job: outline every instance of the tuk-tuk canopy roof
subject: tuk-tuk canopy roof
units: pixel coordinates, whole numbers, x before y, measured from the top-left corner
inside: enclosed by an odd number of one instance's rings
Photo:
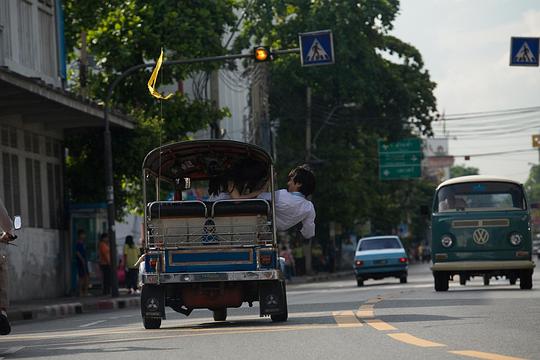
[[[443,182],[437,187],[437,190],[444,186],[458,184],[462,183],[477,182],[502,182],[513,183],[519,185],[521,184],[517,181],[505,178],[493,176],[479,175],[471,175],[467,176],[463,176],[450,179]]]
[[[248,161],[260,163],[268,168],[272,163],[272,158],[265,150],[255,145],[231,140],[192,140],[168,144],[154,149],[147,154],[143,162],[143,169],[150,171],[154,175],[170,181],[180,178],[189,178],[193,180],[202,180],[221,175],[225,173],[238,163]]]

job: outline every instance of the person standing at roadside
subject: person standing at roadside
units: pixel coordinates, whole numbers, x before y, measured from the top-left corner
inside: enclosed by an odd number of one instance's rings
[[[88,295],[89,277],[89,272],[87,256],[85,244],[86,236],[86,232],[80,228],[77,233],[76,254],[76,259],[78,272],[79,284],[79,296],[84,296]]]
[[[137,262],[139,258],[140,253],[140,249],[134,245],[133,236],[129,235],[125,237],[124,254],[124,263],[127,269],[126,274],[126,288],[128,289],[129,295],[137,291],[138,287],[137,285],[138,273],[139,272]]]
[[[102,279],[103,295],[108,295],[111,291],[111,263],[110,254],[109,237],[107,233],[103,233],[100,237],[98,252],[99,250],[99,259],[100,267],[102,275]]]
[[[9,305],[8,290],[8,274],[7,251],[6,247],[9,242],[15,239],[13,223],[1,200],[0,201],[0,229],[3,231],[0,236],[0,335],[8,335],[11,331],[10,324],[6,312]]]

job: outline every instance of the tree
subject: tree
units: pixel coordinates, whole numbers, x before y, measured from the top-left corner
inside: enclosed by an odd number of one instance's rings
[[[455,165],[450,168],[450,178],[452,178],[469,175],[478,175],[479,173],[479,169],[474,167],[469,167],[462,165]]]
[[[533,165],[530,170],[529,176],[525,184],[525,189],[527,193],[528,198],[531,203],[540,203],[540,165]]]
[[[129,67],[156,59],[162,46],[168,59],[173,59],[220,55],[227,52],[221,41],[228,30],[234,30],[236,19],[234,12],[236,5],[235,0],[195,1],[138,0],[86,1],[67,0],[63,2],[65,10],[67,47],[71,61],[75,60],[81,47],[81,34],[86,33],[88,50],[97,65],[97,69],[88,73],[88,94],[95,101],[103,101],[109,84],[121,73]],[[112,129],[115,193],[119,218],[128,204],[137,204],[140,184],[140,165],[146,153],[159,144],[186,138],[187,133],[203,128],[228,114],[226,109],[216,109],[202,98],[188,99],[180,93],[161,105],[149,95],[146,86],[149,75],[149,69],[129,76],[117,86],[113,95],[113,105],[137,120],[137,128],[133,131]],[[103,201],[105,197],[104,184],[96,179],[104,179],[102,155],[102,129],[87,129],[67,137],[66,145],[70,150],[67,172],[71,202]],[[201,88],[204,89],[208,78],[205,73],[217,68],[220,64],[188,65],[161,69],[159,83],[165,84],[184,79],[188,76],[202,72]],[[72,77],[69,82],[72,90],[77,91],[80,86],[80,75],[72,71]]]
[[[367,2],[317,0],[311,1],[249,0],[242,32],[235,45],[239,48],[245,47],[252,41],[277,48],[298,48],[298,33],[319,29],[333,29],[336,63],[331,66],[300,68],[298,57],[289,56],[276,59],[271,67],[270,118],[279,119],[277,168],[283,181],[288,169],[304,161],[306,98],[306,86],[312,89],[313,133],[317,131],[335,106],[353,102],[357,104],[357,108],[343,108],[335,112],[330,125],[322,132],[313,149],[317,178],[317,190],[313,198],[317,213],[318,234],[324,239],[330,221],[336,221],[350,229],[370,218],[377,230],[389,233],[407,216],[401,202],[406,194],[403,189],[411,189],[421,185],[413,181],[383,183],[378,180],[377,153],[377,141],[380,137],[391,141],[420,134],[431,134],[431,122],[437,118],[436,103],[433,91],[435,86],[423,64],[422,58],[417,49],[388,34],[399,9],[399,1],[378,0]]]

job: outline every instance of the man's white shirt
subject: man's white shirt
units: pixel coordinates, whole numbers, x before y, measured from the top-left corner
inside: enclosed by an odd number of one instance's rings
[[[301,193],[293,193],[289,192],[285,189],[282,189],[275,192],[276,227],[280,231],[284,231],[289,229],[299,223],[302,223],[301,234],[307,239],[312,238],[315,234],[315,225],[314,221],[316,216],[314,207],[311,201],[307,200]],[[266,200],[271,200],[271,195],[268,191],[260,194],[258,197]]]

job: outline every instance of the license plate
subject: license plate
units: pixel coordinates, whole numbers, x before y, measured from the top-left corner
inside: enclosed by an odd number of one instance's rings
[[[379,265],[383,265],[387,263],[387,260],[376,260],[375,259],[374,264]]]

